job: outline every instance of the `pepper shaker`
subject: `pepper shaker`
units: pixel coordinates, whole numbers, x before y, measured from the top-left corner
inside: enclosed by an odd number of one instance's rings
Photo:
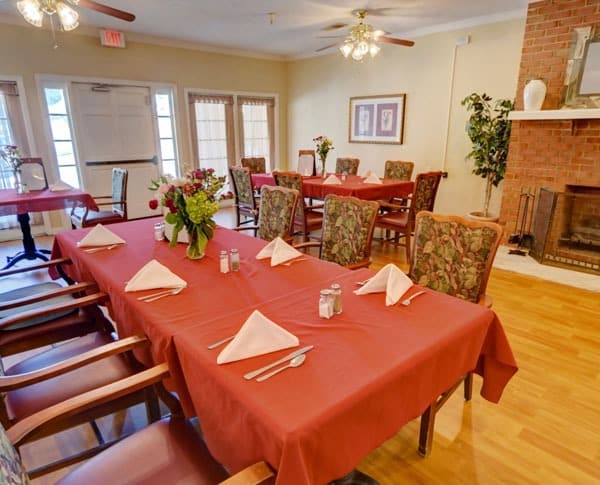
[[[341,288],[339,284],[332,284],[331,289],[331,295],[333,303],[333,313],[338,314],[342,313],[342,292]]]
[[[230,252],[230,261],[231,269],[234,273],[235,272],[239,271],[240,267],[240,260],[239,253],[237,249],[231,249]]]

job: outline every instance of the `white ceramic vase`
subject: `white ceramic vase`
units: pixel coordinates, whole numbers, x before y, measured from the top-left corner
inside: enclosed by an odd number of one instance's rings
[[[525,87],[523,92],[524,100],[524,110],[527,111],[536,110],[540,110],[543,104],[545,97],[547,88],[544,82],[540,79],[533,79],[528,82]]]

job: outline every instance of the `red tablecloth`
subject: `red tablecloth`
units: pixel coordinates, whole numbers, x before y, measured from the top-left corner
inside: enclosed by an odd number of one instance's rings
[[[461,375],[474,368],[484,377],[482,395],[495,403],[517,367],[501,325],[493,312],[482,307],[431,291],[415,300],[411,306],[386,307],[384,294],[357,296],[352,293],[356,281],[372,274],[368,269],[351,274],[343,274],[336,279],[343,287],[343,313],[329,320],[319,319],[317,306],[318,284],[306,291],[260,305],[257,309],[300,338],[300,346],[314,344],[303,365],[260,383],[243,379],[244,374],[286,355],[289,350],[219,366],[215,361],[220,350],[207,350],[206,345],[236,332],[249,314],[249,310],[240,311],[206,324],[188,328],[175,336],[175,344],[184,375],[208,445],[212,454],[234,472],[263,458],[277,469],[277,484],[322,484],[345,475],[369,452],[397,433],[404,424],[420,415],[444,391],[451,387]]]
[[[367,200],[381,200],[390,199],[395,197],[404,198],[411,194],[414,188],[414,183],[411,181],[403,181],[392,179],[381,179],[382,184],[365,184],[362,177],[349,174],[341,185],[323,185],[323,177],[317,176],[303,177],[303,192],[305,197],[320,199],[324,199],[327,194],[334,194],[346,196],[352,196]],[[264,185],[276,185],[271,174],[252,174],[253,185],[258,188]]]
[[[29,212],[37,212],[62,209],[72,207],[74,202],[79,201],[88,207],[93,210],[99,210],[93,198],[88,193],[75,189],[54,192],[48,189],[40,191],[33,191],[23,194],[17,194],[15,189],[5,189],[0,191],[0,216],[22,214]]]

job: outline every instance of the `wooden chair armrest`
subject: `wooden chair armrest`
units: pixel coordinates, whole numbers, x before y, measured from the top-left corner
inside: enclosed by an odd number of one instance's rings
[[[72,264],[72,261],[68,258],[58,258],[52,260],[32,265],[25,267],[14,268],[6,270],[0,271],[0,278],[11,275],[16,274],[47,268],[53,266],[64,264]]]
[[[354,270],[362,268],[367,268],[371,265],[371,261],[372,260],[368,259],[363,261],[346,265],[344,266],[350,270]]]
[[[105,199],[112,199],[112,195],[105,195],[103,196],[94,196],[93,198],[94,200]]]
[[[260,228],[256,225],[252,225],[248,226],[240,226],[233,228],[234,231],[253,230],[257,230]]]
[[[300,243],[293,245],[294,248],[299,249],[304,249],[310,247],[320,247],[322,242],[318,241],[310,241],[306,242]]]
[[[312,210],[324,208],[324,203],[319,203],[321,204],[315,204],[305,206],[306,210]]]
[[[129,351],[143,344],[149,344],[148,339],[143,335],[138,335],[119,340],[85,352],[79,355],[71,357],[65,360],[31,372],[6,376],[0,376],[0,392],[6,392],[40,382],[66,373],[102,359]]]
[[[84,290],[92,288],[97,288],[97,284],[94,282],[82,282],[67,286],[45,293],[28,296],[6,303],[0,303],[0,310],[6,310],[19,307],[25,305],[30,304],[65,295],[82,292]]]
[[[380,207],[385,209],[400,210],[408,210],[411,208],[407,205],[401,205],[392,203],[388,201],[379,201],[380,205]]]
[[[275,476],[274,472],[266,462],[262,461],[249,466],[241,471],[220,483],[220,485],[250,485],[259,484]]]
[[[131,376],[100,387],[66,400],[29,416],[23,419],[7,430],[10,441],[17,447],[32,433],[36,431],[40,426],[51,423],[57,420],[66,418],[78,413],[92,406],[98,406],[158,383],[169,375],[168,364],[161,364]]]
[[[0,330],[34,318],[49,314],[60,313],[82,307],[101,303],[101,302],[107,298],[107,294],[102,292],[101,292],[79,298],[76,298],[69,302],[65,302],[58,304],[44,306],[15,314],[0,320]]]

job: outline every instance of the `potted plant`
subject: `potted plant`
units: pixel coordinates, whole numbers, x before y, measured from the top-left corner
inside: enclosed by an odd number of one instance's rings
[[[497,217],[491,217],[489,213],[489,206],[493,187],[497,187],[504,178],[510,137],[511,123],[507,118],[514,105],[510,99],[500,99],[493,102],[491,97],[486,94],[473,93],[462,100],[461,104],[466,107],[470,115],[466,125],[466,131],[472,143],[472,150],[465,158],[473,160],[474,166],[472,173],[486,179],[486,185],[483,212],[472,212],[470,216],[488,218],[497,220]]]

